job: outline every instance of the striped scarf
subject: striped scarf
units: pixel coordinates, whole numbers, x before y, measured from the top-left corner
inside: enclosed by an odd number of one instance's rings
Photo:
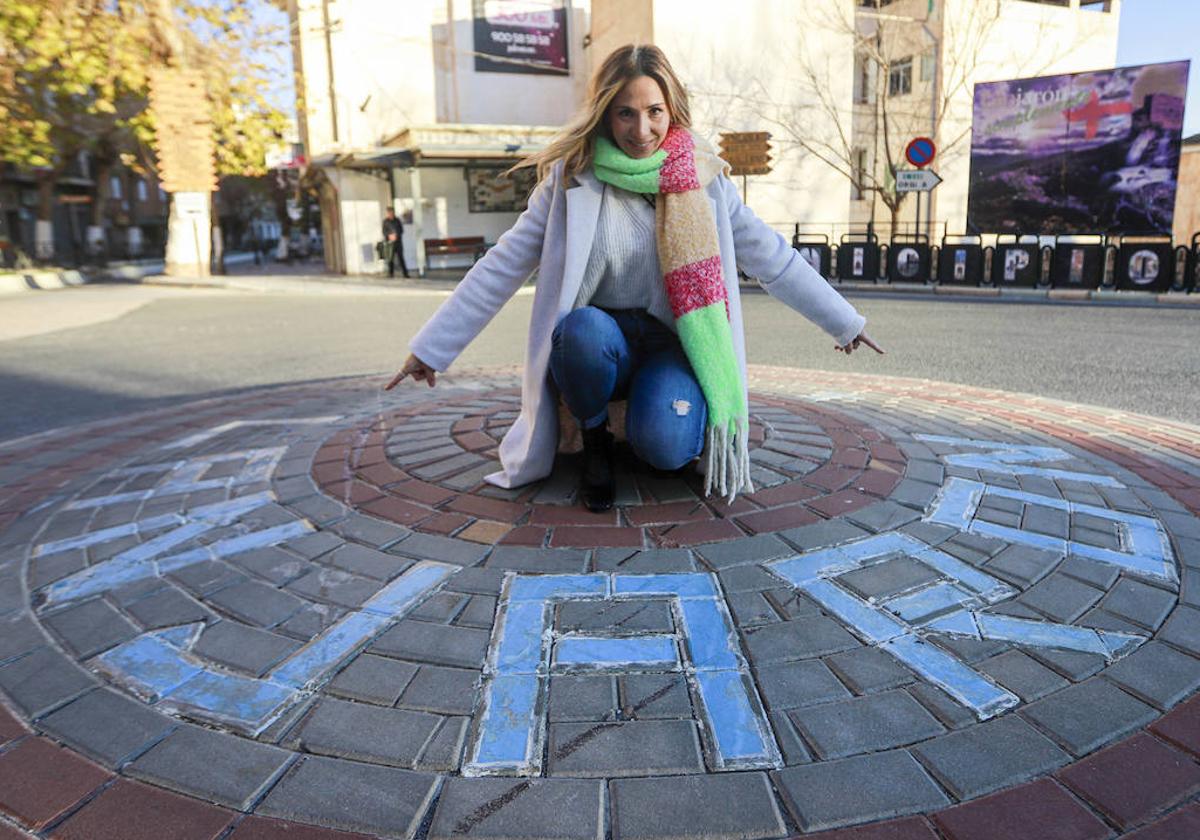
[[[598,180],[632,192],[656,195],[656,238],[660,265],[680,341],[707,401],[706,472],[705,495],[715,490],[732,502],[738,492],[753,492],[748,451],[748,409],[732,336],[716,226],[705,188],[727,166],[706,143],[683,128],[672,125],[658,151],[643,159],[630,158],[606,137],[597,137],[594,150],[594,172]]]

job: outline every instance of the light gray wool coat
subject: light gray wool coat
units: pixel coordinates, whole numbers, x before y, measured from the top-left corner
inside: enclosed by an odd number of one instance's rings
[[[538,272],[525,357],[520,414],[498,448],[502,469],[485,479],[500,487],[515,487],[546,477],[552,470],[558,435],[558,400],[548,369],[553,329],[573,308],[588,263],[604,187],[589,170],[563,181],[560,162],[535,190],[518,220],[470,270],[451,295],[409,343],[410,352],[436,370],[444,372],[537,268]],[[734,183],[720,175],[706,189],[715,216],[734,345],[745,389],[746,364],[737,268],[757,279],[768,293],[799,312],[843,345],[857,337],[866,320],[793,249],[785,238],[760,220],[742,202]]]

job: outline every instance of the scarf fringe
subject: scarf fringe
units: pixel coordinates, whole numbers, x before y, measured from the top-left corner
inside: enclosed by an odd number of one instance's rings
[[[725,497],[728,504],[732,504],[739,492],[753,493],[754,489],[750,476],[750,466],[748,440],[748,418],[742,417],[725,424],[708,426],[706,443],[707,457],[706,463],[705,496],[710,495],[713,490]]]

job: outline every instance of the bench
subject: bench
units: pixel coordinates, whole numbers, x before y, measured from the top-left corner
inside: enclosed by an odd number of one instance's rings
[[[471,254],[473,263],[481,258],[490,247],[490,243],[486,243],[482,236],[443,238],[424,239],[424,244],[426,257],[441,256],[460,254]]]

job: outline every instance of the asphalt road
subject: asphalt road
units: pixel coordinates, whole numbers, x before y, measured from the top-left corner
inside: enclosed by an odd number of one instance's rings
[[[260,386],[375,373],[383,383],[404,358],[406,341],[446,297],[437,291],[370,292],[329,295],[281,294],[108,285],[0,297],[0,441],[179,401]],[[889,351],[883,358],[864,350],[848,358],[833,351],[831,340],[796,314],[761,293],[744,297],[750,363],[916,377],[1024,392],[1200,424],[1200,310],[1147,307],[989,303],[938,299],[855,298],[854,303],[869,318],[868,332]],[[531,296],[516,296],[462,356],[455,369],[521,362]]]

